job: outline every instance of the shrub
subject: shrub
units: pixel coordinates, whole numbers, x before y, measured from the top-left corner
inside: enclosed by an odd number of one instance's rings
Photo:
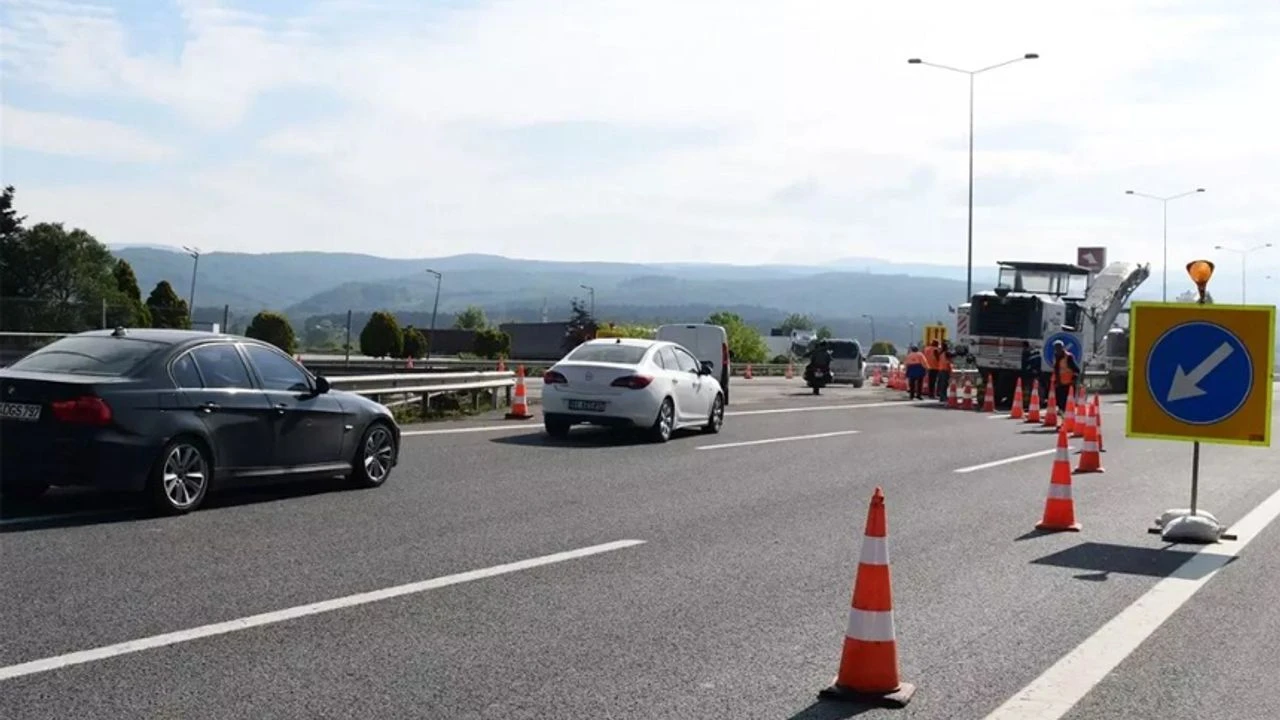
[[[297,351],[297,339],[293,329],[287,317],[275,311],[263,310],[254,316],[245,332],[246,337],[258,339],[271,344],[291,355]]]
[[[476,332],[474,349],[476,354],[482,358],[495,359],[508,355],[510,348],[510,337],[504,332],[494,327],[487,327]]]
[[[426,354],[428,347],[428,343],[427,339],[422,332],[412,326],[408,326],[403,329],[402,352],[402,357],[407,358],[421,358]]]
[[[396,319],[390,312],[381,310],[373,313],[361,332],[359,339],[359,345],[361,353],[367,356],[379,358],[386,357],[396,358],[402,356],[404,339]]]

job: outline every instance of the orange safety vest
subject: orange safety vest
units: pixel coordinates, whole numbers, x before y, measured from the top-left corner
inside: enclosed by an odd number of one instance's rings
[[[927,361],[929,367],[936,367],[937,363],[938,363],[939,349],[933,346],[927,346],[923,352]]]
[[[944,372],[948,372],[952,370],[952,363],[945,353],[939,351],[938,356],[938,370]]]
[[[917,351],[908,354],[905,361],[905,365],[922,365],[928,368],[928,362],[926,357],[922,352]]]
[[[1056,367],[1059,385],[1074,385],[1075,373],[1069,366],[1068,359],[1072,357],[1068,351],[1061,358],[1056,361]]]

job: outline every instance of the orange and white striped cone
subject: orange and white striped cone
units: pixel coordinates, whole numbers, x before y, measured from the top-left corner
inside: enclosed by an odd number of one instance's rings
[[[506,419],[525,420],[533,417],[528,408],[525,381],[525,370],[523,365],[518,365],[516,375],[516,382],[512,404],[510,411],[505,415]]]
[[[1085,473],[1104,472],[1098,450],[1096,426],[1093,406],[1085,404],[1084,437],[1083,445],[1074,473]]]
[[[744,373],[744,379],[749,380],[753,379],[752,367],[749,362],[746,366]]]
[[[414,369],[414,358],[410,357],[406,359],[405,369]]]
[[[914,685],[901,682],[892,605],[892,588],[887,537],[887,518],[882,490],[878,486],[873,493],[867,518],[860,560],[854,584],[850,611],[837,675],[832,685],[819,692],[819,697],[875,703],[897,708],[905,707],[915,692]]]
[[[506,367],[505,358],[499,357],[497,365],[497,372],[506,372]]]
[[[1064,425],[1058,432],[1058,441],[1051,476],[1051,481],[1044,508],[1042,520],[1036,525],[1036,529],[1044,531],[1080,531],[1081,525],[1075,520],[1071,478],[1072,474],[1069,459],[1068,433]]]
[[[971,378],[965,378],[964,394],[961,409],[963,410],[970,411],[974,410],[975,405],[974,400],[974,390]]]
[[[1098,450],[1101,453],[1105,452],[1103,439],[1101,410],[1099,397],[1096,393],[1093,397],[1093,407],[1094,421],[1097,438]]]
[[[1077,414],[1075,402],[1075,390],[1073,385],[1068,391],[1068,395],[1063,425],[1069,436],[1074,435],[1076,427],[1077,418]]]
[[[793,364],[789,361],[786,368],[785,373],[785,380],[792,380],[794,377],[794,371]]]
[[[873,370],[872,385],[873,387],[877,387],[881,386],[882,382],[881,372],[878,367]]]
[[[953,376],[950,381],[947,398],[947,407],[950,409],[957,409],[960,407],[959,388],[957,381]]]
[[[1054,388],[1050,386],[1047,408],[1043,424],[1044,427],[1055,428],[1059,426],[1058,417],[1058,410],[1056,394]]]
[[[1085,437],[1085,421],[1087,413],[1088,404],[1087,399],[1087,391],[1083,388],[1077,393],[1076,402],[1076,421],[1072,431],[1072,438],[1081,438]]]
[[[1017,378],[1015,386],[1015,390],[1013,398],[1013,403],[1009,417],[1016,420],[1021,420],[1024,418],[1023,401],[1024,400],[1023,393],[1022,378]]]
[[[989,373],[987,380],[982,411],[985,413],[995,413],[995,402],[994,383],[993,376]]]
[[[1030,407],[1025,422],[1028,424],[1039,424],[1042,422],[1040,408],[1040,395],[1038,379],[1034,379],[1030,399]]]

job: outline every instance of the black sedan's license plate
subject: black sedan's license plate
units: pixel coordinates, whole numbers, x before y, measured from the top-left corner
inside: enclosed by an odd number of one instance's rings
[[[606,409],[607,403],[603,401],[568,400],[567,405],[569,410],[577,411],[596,412],[602,412]]]
[[[0,419],[14,420],[31,422],[38,421],[41,415],[42,406],[38,404],[14,403],[0,403]]]

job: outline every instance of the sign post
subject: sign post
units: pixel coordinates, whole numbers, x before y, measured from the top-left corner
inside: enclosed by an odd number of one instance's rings
[[[1215,267],[1210,261],[1198,260],[1187,265],[1188,273],[1196,284],[1199,296],[1195,304],[1141,302],[1132,304],[1130,348],[1132,363],[1129,379],[1126,436],[1193,442],[1190,508],[1165,511],[1152,531],[1169,541],[1212,542],[1231,538],[1216,518],[1198,507],[1200,442],[1270,447],[1271,374],[1274,363],[1275,306],[1207,305],[1205,289]]]

